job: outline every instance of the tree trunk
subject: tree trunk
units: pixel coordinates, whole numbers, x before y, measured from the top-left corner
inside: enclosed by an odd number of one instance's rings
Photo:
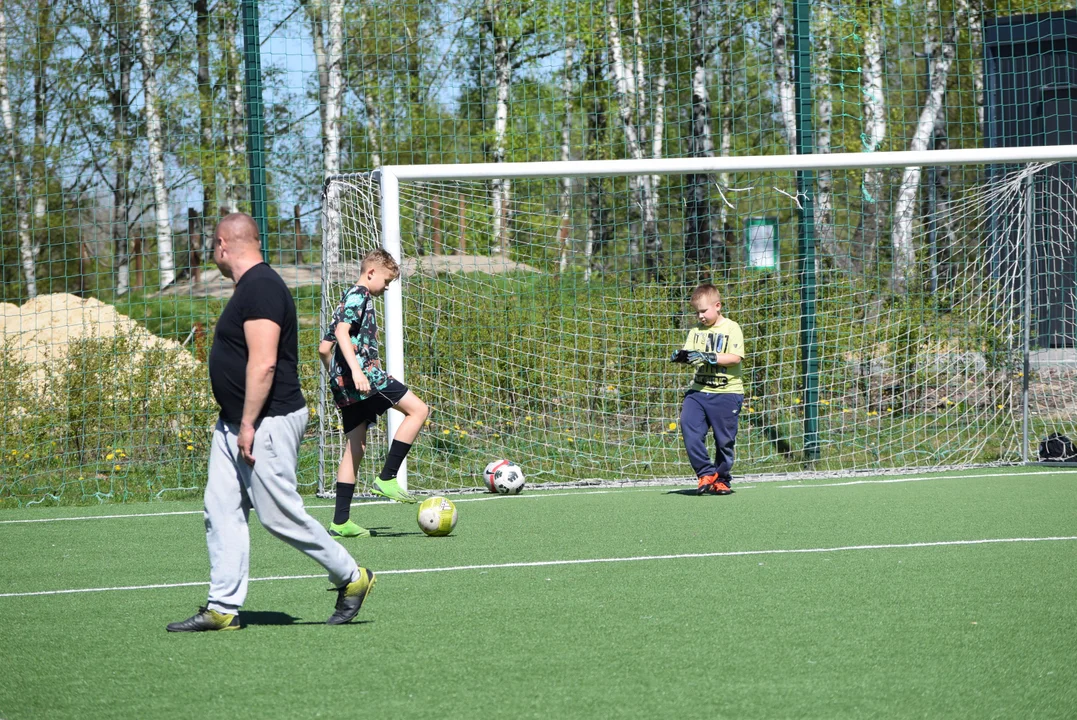
[[[157,246],[160,288],[164,289],[175,281],[175,275],[171,232],[169,203],[165,172],[162,131],[158,105],[155,50],[156,30],[154,26],[150,0],[139,0],[140,34],[142,53],[143,79],[143,90],[145,107],[147,140],[149,148],[149,163],[154,193]]]
[[[665,122],[665,94],[668,81],[668,65],[665,53],[667,45],[667,39],[664,33],[658,73],[655,83],[654,97],[655,101],[654,120],[654,135],[652,141],[652,158],[659,159],[663,157],[663,153]],[[654,202],[658,203],[658,194],[662,175],[652,175],[652,187],[654,195]]]
[[[7,31],[8,23],[4,5],[0,4],[0,115],[3,121],[8,149],[7,157],[12,169],[15,193],[13,204],[15,213],[20,256],[28,297],[32,299],[37,296],[35,259],[36,251],[32,237],[29,220],[29,214],[24,206],[28,194],[22,171],[22,159],[19,147],[18,133],[10,101]]]
[[[343,69],[343,0],[328,0],[328,42],[325,48],[325,104],[323,130],[323,178],[341,173],[341,121],[344,90]],[[341,198],[339,183],[332,183],[329,187],[323,210],[328,238],[323,262],[328,267],[340,261],[340,226]]]
[[[789,154],[795,154],[797,148],[795,91],[787,45],[787,33],[785,7],[785,0],[771,0],[771,33],[773,49],[776,86],[780,114],[785,131]]]
[[[874,152],[879,150],[886,136],[887,128],[886,104],[883,92],[883,56],[881,36],[882,14],[879,0],[867,0],[867,17],[861,65],[863,134],[863,152]],[[885,169],[866,169],[863,175],[861,218],[854,239],[853,256],[854,264],[863,270],[868,268],[874,261],[882,231],[882,225],[889,203],[884,193]]]
[[[707,70],[713,49],[709,36],[710,28],[710,0],[693,0],[690,9],[690,49],[693,69],[691,83],[691,132],[689,140],[689,153],[691,157],[714,157],[709,114],[709,95],[707,85]],[[686,264],[696,271],[697,280],[707,274],[707,270],[713,267],[716,259],[713,255],[717,244],[712,232],[709,190],[711,176],[703,172],[686,176],[685,239]]]
[[[720,60],[719,83],[721,92],[719,153],[721,157],[731,156],[733,136],[733,57],[731,49],[734,24],[731,20],[726,25],[727,30],[719,43]],[[729,261],[729,253],[734,241],[729,205],[723,197],[719,211],[719,220],[721,231],[720,243],[715,254],[720,263],[727,265]],[[721,172],[718,177],[719,188],[729,188],[730,177],[728,172]]]
[[[983,5],[982,0],[974,0],[970,5],[970,0],[955,0],[954,11],[958,15],[957,28],[967,27],[969,35],[969,43],[972,54],[972,71],[973,91],[979,132],[984,133],[984,68],[982,52]]]
[[[323,140],[323,169],[325,178],[341,173],[341,128],[342,106],[344,92],[343,69],[343,49],[344,39],[343,16],[343,0],[328,0],[328,42],[326,50],[327,85],[326,96],[325,129]]]
[[[829,6],[823,3],[816,6],[815,67],[813,80],[816,103],[817,124],[815,134],[816,146],[818,154],[829,154],[831,150],[832,104],[831,65],[833,57],[832,16]],[[817,187],[815,221],[816,236],[824,255],[837,267],[846,272],[851,271],[852,265],[849,255],[838,245],[833,220],[832,170],[820,170],[817,176]]]
[[[221,43],[223,63],[225,67],[225,88],[229,111],[225,136],[227,159],[226,179],[222,202],[222,213],[238,212],[247,195],[246,190],[248,181],[245,177],[245,97],[241,54],[237,52],[239,4],[233,0],[224,0],[219,4],[222,20]]]
[[[130,290],[130,240],[128,184],[132,163],[132,156],[128,127],[130,112],[130,97],[131,77],[134,61],[131,45],[128,0],[112,0],[110,4],[110,20],[116,29],[115,42],[115,52],[117,60],[118,78],[110,93],[113,121],[113,142],[115,179],[113,188],[112,235],[114,244],[116,275],[116,295],[123,296]]]
[[[327,97],[329,81],[327,57],[324,36],[324,26],[323,9],[321,0],[299,0],[306,12],[310,23],[318,82],[320,128],[322,133],[323,143],[325,138]]]
[[[585,151],[586,159],[591,160],[605,159],[602,149],[608,124],[605,94],[598,92],[598,87],[604,76],[604,72],[599,54],[588,48],[586,86],[588,90],[587,99]],[[607,209],[605,203],[605,179],[600,177],[589,177],[586,182],[586,191],[588,211],[588,221],[584,251],[585,260],[584,281],[588,283],[595,268],[595,257],[601,253],[609,240],[612,229],[607,220]]]
[[[938,0],[929,0],[927,7],[928,25],[925,49],[929,62],[931,83],[930,88],[909,146],[909,151],[926,151],[933,139],[937,118],[942,107],[949,77],[949,71],[955,55],[956,14],[952,14],[944,32],[941,44],[937,41]],[[894,223],[891,237],[894,256],[893,260],[892,281],[894,292],[902,293],[916,273],[916,249],[913,243],[912,233],[921,173],[921,167],[907,167],[904,171],[894,210]]]
[[[635,112],[636,126],[642,152],[648,146],[648,95],[649,85],[647,75],[645,71],[645,50],[642,33],[642,21],[639,0],[632,0],[632,34],[633,74],[635,81],[633,92],[635,96]]]
[[[484,0],[484,23],[493,40],[495,83],[495,108],[493,162],[505,163],[509,96],[512,77],[512,65],[508,40],[504,33],[500,16],[501,0]],[[508,235],[510,218],[511,184],[508,178],[491,180],[493,220],[493,252],[499,252],[507,256],[510,251]]]
[[[576,41],[574,36],[570,35],[566,40],[564,71],[562,90],[563,94],[563,111],[561,133],[561,161],[568,162],[571,158],[570,147],[571,147],[573,80],[574,57]],[[568,269],[571,246],[571,202],[572,180],[569,176],[562,179],[562,189],[559,206],[561,216],[559,234],[560,253],[559,272],[564,273]]]
[[[203,199],[200,217],[190,229],[190,250],[193,256],[201,258],[207,219],[212,215],[217,205],[216,193],[215,146],[213,134],[213,93],[210,71],[210,30],[211,24],[208,0],[194,0],[193,7],[196,17],[196,39],[197,77],[199,100],[199,116],[200,150],[199,165]],[[192,277],[197,281],[200,268],[191,266]]]
[[[644,158],[633,112],[632,92],[635,87],[631,69],[624,60],[615,0],[606,0],[607,12],[607,30],[610,58],[615,84],[615,90],[627,146],[631,157],[638,160]],[[633,183],[642,212],[645,270],[650,277],[657,278],[657,259],[662,245],[657,233],[657,221],[650,175],[641,175],[634,178]],[[635,268],[639,252],[639,242],[634,233],[630,238],[630,257]]]
[[[382,163],[380,142],[381,128],[381,119],[378,102],[378,94],[375,90],[379,84],[370,82],[366,70],[366,58],[360,55],[360,86],[366,118],[365,126],[371,159],[370,166],[374,168],[380,167]],[[367,18],[366,6],[364,5],[360,12],[360,24],[365,26]],[[409,85],[415,93],[416,91],[409,75]],[[413,116],[414,112],[409,112],[409,116]],[[413,54],[409,52],[409,57]]]

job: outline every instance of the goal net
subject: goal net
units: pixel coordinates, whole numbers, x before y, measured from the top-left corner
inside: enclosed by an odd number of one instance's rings
[[[479,488],[484,465],[507,457],[522,467],[531,483],[685,482],[691,478],[678,423],[681,402],[693,370],[668,362],[696,321],[687,302],[695,285],[710,281],[722,292],[723,312],[743,328],[745,392],[733,474],[873,472],[1035,461],[1039,442],[1051,431],[1077,437],[1077,362],[1075,358],[1075,162],[918,166],[925,154],[889,153],[892,165],[838,167],[801,177],[772,157],[766,171],[714,164],[712,169],[658,167],[646,175],[626,163],[567,163],[560,178],[557,163],[497,165],[502,178],[450,179],[460,168],[401,168],[333,178],[325,188],[323,324],[357,274],[362,255],[384,244],[402,257],[399,319],[379,309],[384,343],[398,341],[404,360],[389,368],[433,408],[428,424],[408,458],[407,483],[415,489]],[[324,392],[320,409],[323,487],[331,489],[342,440],[337,412]],[[362,477],[373,476],[384,453],[385,425],[371,431]],[[382,173],[394,173],[387,197],[381,185]],[[488,175],[494,166],[468,166]]]

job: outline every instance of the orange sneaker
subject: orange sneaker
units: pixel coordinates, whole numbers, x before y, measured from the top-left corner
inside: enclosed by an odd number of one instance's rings
[[[697,494],[701,495],[707,494],[714,491],[714,484],[718,478],[717,473],[703,476],[698,478]],[[728,491],[728,486],[726,486],[726,490]]]
[[[718,495],[726,495],[734,493],[727,482],[718,479],[711,487],[711,492],[712,492]]]

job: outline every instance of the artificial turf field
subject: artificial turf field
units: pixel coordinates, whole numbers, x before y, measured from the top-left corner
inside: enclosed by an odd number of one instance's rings
[[[653,717],[668,718],[1077,718],[1077,471],[1009,468],[880,478],[736,484],[734,496],[695,497],[667,487],[539,492],[531,488],[518,497],[459,495],[460,524],[448,538],[427,538],[417,530],[414,506],[374,503],[356,506],[352,519],[381,533],[376,538],[344,541],[359,561],[379,573],[377,587],[352,625],[325,627],[334,599],[317,565],[263,531],[252,516],[252,582],[239,633],[168,634],[164,624],[190,616],[204,600],[209,567],[198,503],[163,503],[85,508],[34,508],[0,511],[0,718],[567,718]],[[310,497],[307,504],[314,516],[328,523],[331,503]]]

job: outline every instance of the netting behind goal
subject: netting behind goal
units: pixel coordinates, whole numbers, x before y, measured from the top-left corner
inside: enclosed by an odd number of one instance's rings
[[[1039,440],[1052,430],[1077,435],[1077,366],[1073,357],[1075,222],[1072,164],[925,168],[918,176],[904,167],[823,171],[813,207],[814,260],[805,265],[800,237],[806,202],[791,171],[690,175],[400,183],[405,381],[434,410],[409,459],[408,485],[420,488],[476,487],[486,462],[503,456],[523,466],[530,482],[627,482],[685,480],[691,476],[678,427],[680,403],[693,371],[668,361],[695,321],[687,301],[696,283],[713,282],[723,294],[723,312],[744,330],[746,392],[737,444],[735,475],[965,466],[1034,459]],[[325,317],[357,274],[359,258],[381,242],[377,177],[351,176],[330,183],[326,232]],[[335,409],[324,406],[325,482],[331,487],[340,438]],[[372,435],[370,473],[375,469],[385,438]]]

